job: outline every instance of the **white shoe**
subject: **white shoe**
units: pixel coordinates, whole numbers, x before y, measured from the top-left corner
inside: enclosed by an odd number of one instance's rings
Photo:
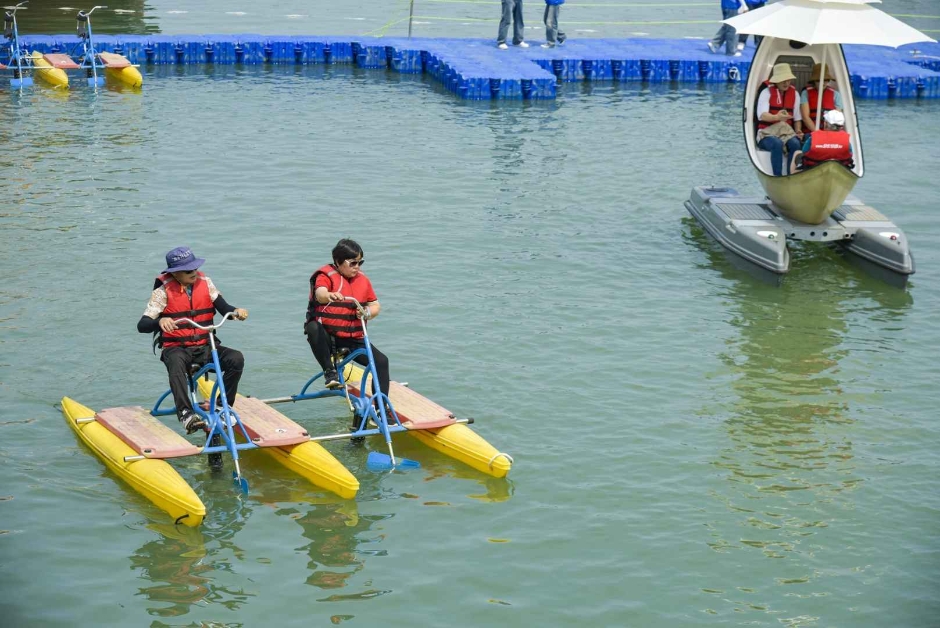
[[[743,56],[741,52],[737,52],[730,56],[736,57],[740,57]]]
[[[719,49],[717,45],[716,45],[711,41],[710,40],[707,44],[709,49],[713,54],[717,54]]]
[[[737,50],[739,51],[743,51],[745,47],[745,43],[738,43],[737,46]]]
[[[520,48],[527,48],[530,46],[524,41],[522,41],[517,44],[513,44],[516,46]]]
[[[555,44],[547,43],[548,42],[544,43],[539,47],[546,49],[550,49],[555,47]]]
[[[498,49],[502,50],[506,50],[508,49],[508,45],[505,43],[499,43],[497,46]]]

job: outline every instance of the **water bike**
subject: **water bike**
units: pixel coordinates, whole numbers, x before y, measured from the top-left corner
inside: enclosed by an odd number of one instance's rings
[[[33,79],[31,75],[32,67],[32,55],[28,54],[19,41],[18,28],[16,18],[17,11],[25,9],[29,0],[25,0],[12,7],[6,7],[4,18],[4,30],[3,34],[6,41],[5,49],[6,55],[5,64],[0,63],[0,69],[8,69],[12,70],[11,86],[17,88],[27,87],[33,85]]]
[[[29,0],[25,0],[6,11],[4,21],[4,36],[7,40],[6,51],[6,65],[0,64],[0,69],[7,68],[12,70],[11,86],[20,88],[33,85],[33,77],[56,89],[68,89],[70,80],[65,70],[85,70],[89,86],[97,87],[104,84],[105,77],[127,86],[139,88],[142,84],[142,77],[136,65],[120,54],[99,51],[95,47],[90,17],[94,10],[108,7],[96,6],[87,12],[80,11],[77,16],[77,32],[81,48],[80,53],[76,47],[68,54],[58,52],[42,53],[38,51],[29,52],[20,44],[16,16],[18,10],[24,9]],[[79,62],[74,61],[73,56],[78,56]]]
[[[206,513],[205,506],[193,490],[169,464],[166,459],[197,455],[219,456],[228,452],[234,464],[233,479],[242,492],[248,493],[248,483],[241,470],[240,452],[259,448],[321,487],[347,498],[353,497],[358,489],[358,482],[324,447],[312,441],[305,429],[260,401],[239,396],[238,412],[228,405],[214,334],[233,315],[229,313],[216,325],[200,325],[186,318],[177,321],[210,332],[211,361],[204,365],[195,365],[189,380],[194,409],[207,423],[206,445],[196,446],[159,421],[156,416],[175,415],[175,408],[160,408],[170,391],[163,393],[150,411],[138,406],[111,408],[96,412],[67,397],[62,399],[62,410],[68,424],[104,463],[110,469],[153,503],[171,515],[177,523],[198,527]],[[208,386],[208,404],[201,406],[194,395],[201,385],[205,390],[209,374],[216,377]]]
[[[100,76],[102,69],[107,78],[129,87],[138,88],[142,86],[142,76],[138,69],[138,65],[132,64],[125,56],[111,52],[105,52],[97,50],[94,44],[91,15],[96,10],[107,6],[94,6],[91,10],[84,12],[80,11],[77,15],[77,33],[83,47],[77,68],[86,70],[88,84],[94,87],[104,84],[105,78]]]
[[[792,39],[764,36],[751,63],[744,98],[742,119],[746,150],[767,197],[744,197],[732,188],[719,186],[695,187],[685,207],[710,235],[728,250],[759,267],[781,276],[789,271],[790,259],[787,241],[831,242],[859,259],[862,263],[893,283],[904,284],[915,269],[907,238],[899,227],[879,211],[850,195],[857,181],[865,173],[862,143],[848,69],[841,46],[837,43],[806,44]],[[799,170],[783,176],[774,176],[769,152],[758,148],[756,113],[758,98],[774,65],[787,62],[798,79],[793,83],[798,95],[809,78],[815,64],[822,64],[821,74],[831,73],[839,89],[844,106],[845,128],[851,139],[853,162],[850,166],[837,161],[825,161],[812,168]]]
[[[420,466],[416,461],[395,458],[392,434],[405,432],[426,445],[493,477],[501,478],[507,475],[513,462],[512,456],[497,450],[467,426],[473,422],[472,418],[459,419],[451,412],[416,392],[403,383],[390,382],[388,393],[367,394],[372,382],[379,381],[362,306],[355,298],[346,297],[362,320],[363,346],[351,352],[334,356],[334,363],[340,382],[340,388],[310,392],[310,387],[325,377],[322,371],[311,377],[297,394],[261,400],[268,404],[279,404],[331,397],[343,397],[353,413],[356,427],[351,432],[311,437],[317,442],[381,435],[389,453],[370,452],[367,462],[370,469],[377,470]],[[355,361],[361,356],[365,356],[367,364],[363,366]]]

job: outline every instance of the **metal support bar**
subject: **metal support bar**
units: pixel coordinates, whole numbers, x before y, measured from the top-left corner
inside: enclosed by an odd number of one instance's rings
[[[136,455],[134,456],[126,456],[123,458],[125,462],[130,462],[142,460],[146,459],[146,457],[142,455]]]
[[[96,421],[96,417],[88,417],[84,418],[80,418],[76,419],[76,423],[78,424],[82,424]]]

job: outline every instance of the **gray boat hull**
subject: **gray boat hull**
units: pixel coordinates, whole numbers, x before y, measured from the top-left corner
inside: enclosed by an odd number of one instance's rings
[[[710,187],[695,187],[685,207],[712,237],[730,251],[762,268],[778,274],[786,274],[791,262],[786,240],[794,240],[838,243],[849,252],[898,275],[907,276],[915,273],[914,262],[905,236],[899,228],[880,212],[856,199],[848,199],[820,224],[806,224],[784,216],[768,198],[742,197],[732,188]]]

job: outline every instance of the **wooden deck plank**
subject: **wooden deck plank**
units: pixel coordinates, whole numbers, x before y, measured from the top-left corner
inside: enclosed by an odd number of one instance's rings
[[[121,407],[106,409],[96,413],[96,420],[108,429],[134,450],[148,458],[165,459],[199,454],[202,448],[190,442],[158,420],[141,406]]]
[[[81,67],[68,55],[60,53],[48,53],[43,55],[43,58],[55,68],[60,69],[77,69]]]
[[[309,441],[309,434],[304,428],[259,399],[252,397],[245,397],[239,396],[236,402],[235,410],[252,440],[256,444],[261,447],[287,446]]]
[[[98,55],[107,68],[118,69],[128,67],[132,65],[128,59],[122,55],[114,53],[103,52],[99,52]]]
[[[389,398],[404,427],[414,430],[429,429],[437,429],[456,423],[455,415],[450,411],[413,390],[393,380],[389,387]],[[355,385],[349,384],[350,394],[359,395],[359,390]],[[357,384],[360,380],[361,371],[352,373]],[[371,376],[367,380],[366,386],[370,386]]]

